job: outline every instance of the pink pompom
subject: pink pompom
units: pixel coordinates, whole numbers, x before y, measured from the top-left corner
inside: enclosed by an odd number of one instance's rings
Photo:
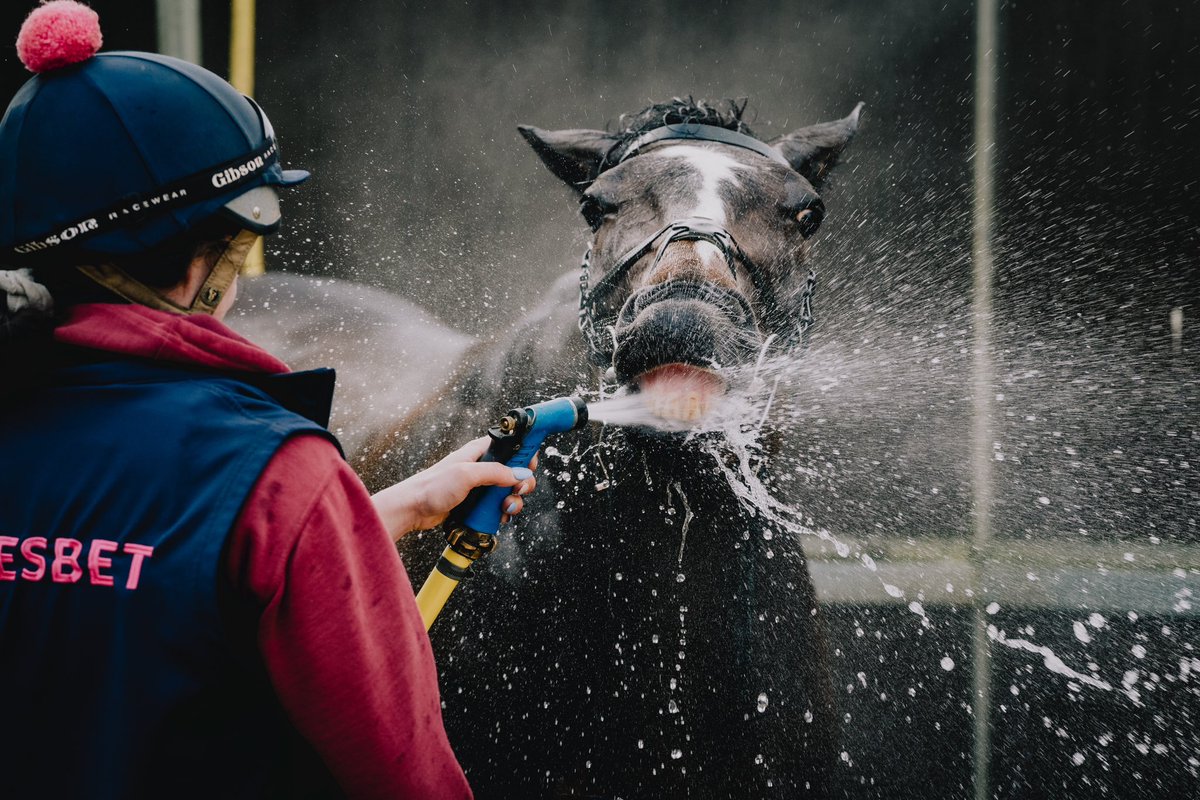
[[[98,14],[90,8],[73,0],[50,0],[31,12],[20,29],[16,44],[19,58],[30,72],[41,73],[87,60],[97,52],[103,42]]]

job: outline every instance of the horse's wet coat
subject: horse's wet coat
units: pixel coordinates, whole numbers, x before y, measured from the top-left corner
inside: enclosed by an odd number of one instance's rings
[[[239,281],[238,300],[228,321],[239,333],[283,358],[292,369],[301,370],[333,365],[337,368],[338,380],[330,429],[337,435],[352,465],[359,465],[354,456],[370,434],[408,414],[442,385],[473,339],[438,322],[428,311],[380,290],[345,281],[312,278],[273,271]]]

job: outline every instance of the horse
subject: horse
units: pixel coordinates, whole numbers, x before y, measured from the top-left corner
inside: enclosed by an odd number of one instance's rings
[[[281,355],[292,369],[311,369],[337,364],[336,398],[329,423],[352,465],[358,463],[355,456],[371,432],[413,413],[427,397],[438,392],[454,365],[474,343],[474,339],[439,322],[425,310],[388,292],[348,281],[270,271],[264,275],[240,278],[237,303],[233,308],[228,322],[240,333],[271,352]]]
[[[594,426],[555,438],[543,452],[541,486],[497,551],[478,565],[430,631],[439,664],[447,730],[479,797],[795,797],[827,794],[837,760],[839,730],[824,630],[802,548],[729,481],[732,459],[722,433]],[[861,103],[846,118],[805,127],[767,141],[754,135],[735,102],[720,106],[678,99],[623,118],[618,131],[518,129],[547,168],[570,189],[592,234],[580,271],[558,279],[538,306],[501,341],[474,344],[436,394],[404,420],[369,435],[355,462],[368,486],[383,487],[483,430],[512,406],[579,391],[644,398],[655,414],[687,425],[732,391],[766,349],[789,358],[802,352],[809,333],[815,276],[809,264],[810,242],[826,213],[820,191],[858,127]],[[411,537],[403,553],[411,574],[424,575],[440,548],[425,534]],[[769,442],[753,457],[757,481],[772,485]]]

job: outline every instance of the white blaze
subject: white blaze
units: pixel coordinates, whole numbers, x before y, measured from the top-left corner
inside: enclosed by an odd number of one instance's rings
[[[727,223],[725,207],[720,195],[723,182],[735,189],[740,187],[736,170],[746,168],[743,164],[725,154],[711,149],[686,145],[670,145],[654,151],[655,156],[684,159],[701,175],[702,181],[696,197],[694,207],[685,214],[678,214],[677,217],[688,216],[706,217],[722,225]]]

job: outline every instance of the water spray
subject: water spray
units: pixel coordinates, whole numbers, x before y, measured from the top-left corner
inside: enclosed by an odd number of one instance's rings
[[[448,544],[416,597],[423,623],[428,630],[461,580],[468,576],[475,561],[495,549],[505,500],[511,491],[510,487],[486,486],[473,489],[464,502],[452,511],[443,526]],[[589,419],[588,406],[578,397],[561,397],[519,409],[511,410],[487,432],[491,440],[488,451],[481,460],[501,462],[511,467],[527,467],[547,436],[584,427]]]
[[[487,432],[492,442],[482,461],[498,461],[512,467],[526,467],[549,435],[580,429],[590,421],[602,424],[651,428],[667,432],[702,430],[704,422],[715,428],[713,420],[724,421],[745,415],[741,406],[719,401],[713,396],[725,387],[723,380],[696,369],[681,373],[680,369],[661,368],[646,384],[650,391],[601,401],[590,407],[579,397],[561,397],[509,412]],[[473,489],[465,501],[452,511],[443,526],[448,544],[416,597],[423,622],[428,630],[459,583],[468,576],[475,562],[498,546],[497,534],[510,487],[486,486]]]

